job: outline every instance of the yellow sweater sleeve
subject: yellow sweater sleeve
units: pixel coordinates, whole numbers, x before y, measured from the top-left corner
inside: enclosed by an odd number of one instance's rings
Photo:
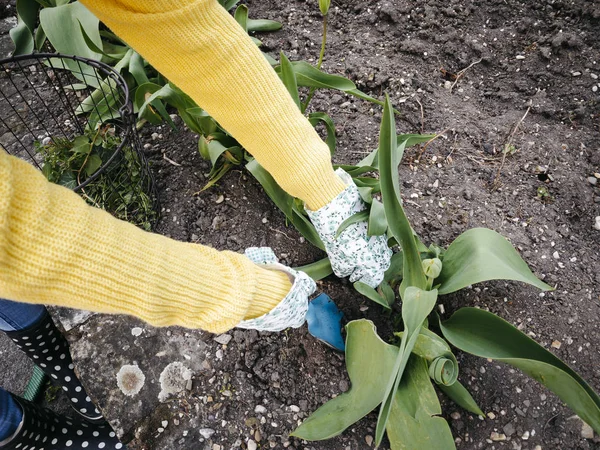
[[[235,326],[243,319],[257,317],[271,310],[287,293],[292,286],[284,273],[261,268],[242,255],[232,252],[220,252],[204,246],[180,242],[155,234],[145,232],[128,223],[116,219],[104,211],[88,206],[79,196],[65,188],[49,183],[35,168],[0,149],[0,297],[30,303],[52,304],[109,313],[122,313],[134,315],[156,326],[179,325],[192,328],[202,328],[212,332],[222,332]]]
[[[306,202],[310,209],[317,209],[328,203],[346,187],[335,174],[331,164],[329,150],[307,120],[300,112],[283,85],[260,51],[243,30],[216,0],[81,0],[85,5],[114,32],[136,50],[160,72],[189,95],[239,141],[271,174],[284,190]]]

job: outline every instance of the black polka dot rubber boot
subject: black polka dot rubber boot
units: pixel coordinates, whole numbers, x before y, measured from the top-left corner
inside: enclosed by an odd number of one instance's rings
[[[13,395],[13,397],[23,410],[23,419],[14,435],[0,445],[0,450],[75,450],[84,449],[93,450],[100,449],[109,450],[126,448],[117,438],[115,433],[108,424],[101,425],[88,423],[82,419],[72,420],[64,416],[59,415],[50,410]]]
[[[53,382],[60,385],[70,400],[73,407],[83,418],[91,422],[99,423],[104,421],[103,416],[93,403],[75,374],[68,343],[64,337],[56,327],[48,312],[41,320],[29,328],[22,330],[5,332],[27,356],[51,378]]]

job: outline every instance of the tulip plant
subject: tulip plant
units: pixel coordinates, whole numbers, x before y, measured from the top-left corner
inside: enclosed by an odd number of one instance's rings
[[[326,403],[301,424],[292,434],[305,440],[323,440],[337,435],[379,406],[375,443],[380,444],[386,431],[392,449],[454,449],[455,445],[448,423],[440,415],[442,411],[434,387],[438,388],[462,408],[479,415],[484,414],[467,390],[458,380],[459,369],[453,348],[484,358],[504,362],[519,369],[548,388],[596,431],[600,433],[600,397],[581,377],[562,361],[513,326],[491,312],[469,307],[460,308],[448,319],[443,322],[434,311],[438,297],[487,280],[515,280],[530,284],[544,291],[553,290],[550,286],[536,278],[511,244],[496,232],[483,228],[470,229],[461,235],[446,249],[433,245],[426,247],[413,232],[402,205],[398,169],[405,147],[416,140],[414,136],[396,136],[393,109],[386,98],[380,133],[379,148],[367,159],[369,170],[379,172],[378,188],[382,196],[382,207],[388,227],[380,227],[402,250],[394,254],[392,265],[386,274],[387,288],[369,291],[363,286],[358,288],[379,304],[389,307],[397,288],[402,303],[401,312],[403,327],[395,333],[398,340],[396,344],[385,343],[378,335],[372,321],[354,320],[346,326],[346,365],[352,384],[351,389]],[[367,216],[372,216],[375,202]]]

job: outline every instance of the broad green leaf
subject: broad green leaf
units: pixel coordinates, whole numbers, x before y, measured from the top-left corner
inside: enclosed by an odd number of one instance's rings
[[[144,119],[155,125],[160,124],[164,119],[170,124],[172,128],[176,128],[164,105],[160,100],[160,93],[163,87],[157,84],[151,82],[147,82],[138,86],[136,90],[134,102],[138,109],[138,115],[140,119]]]
[[[99,21],[82,3],[74,2],[66,5],[42,9],[39,14],[40,22],[48,39],[57,52],[69,55],[75,55],[97,60],[101,59],[102,54],[94,51],[87,45],[81,30],[84,29],[90,41],[94,43],[96,47],[102,48],[102,43],[99,31]],[[98,87],[100,82],[95,71],[92,67],[73,60],[61,60],[60,65],[64,63],[78,79],[91,86]]]
[[[202,158],[206,160],[210,159],[210,155],[208,149],[208,142],[204,136],[200,134],[198,142],[198,150]]]
[[[389,418],[390,412],[394,398],[394,394],[397,390],[405,369],[406,365],[420,332],[423,323],[435,305],[438,296],[436,290],[426,291],[413,286],[408,286],[405,290],[402,296],[402,317],[404,325],[404,332],[394,367],[389,378],[379,414],[375,436],[376,445],[380,444]]]
[[[403,268],[403,256],[401,252],[398,252],[393,254],[391,258],[390,267],[386,271],[384,275],[384,280],[390,282],[402,278]]]
[[[452,345],[464,351],[483,358],[488,358],[507,363],[519,369],[532,378],[544,385],[553,392],[598,433],[600,433],[600,397],[576,372],[558,358],[513,326],[494,314],[477,308],[462,308],[453,314],[451,318],[439,324],[443,335]]]
[[[280,187],[269,173],[253,158],[246,166],[248,170],[259,182],[267,194],[279,209],[285,214],[288,219],[307,240],[320,249],[324,250],[324,246],[317,233],[314,227],[306,217],[294,210],[294,198],[288,194]]]
[[[356,88],[345,91],[349,94],[358,98],[383,106],[384,102],[373,97],[363,92]]]
[[[332,119],[326,114],[321,112],[309,113],[308,118],[309,122],[315,127],[318,123],[322,122],[325,126],[327,134],[325,141],[329,148],[331,156],[335,153],[336,145],[336,131],[335,126]]]
[[[98,107],[102,101],[106,102],[109,97],[115,97],[112,94],[116,92],[117,83],[113,78],[107,78],[87,97],[81,102],[75,110],[76,114],[83,114],[91,111]]]
[[[372,193],[376,193],[381,192],[380,181],[374,178],[366,177],[354,177],[353,180],[356,185],[359,189],[362,188],[372,188]]]
[[[94,153],[89,156],[87,162],[85,166],[85,170],[88,177],[92,176],[100,167],[102,165],[102,161],[98,155]]]
[[[368,219],[368,223],[367,236],[376,236],[383,235],[386,233],[388,226],[384,208],[382,203],[377,200],[373,198]]]
[[[89,37],[81,22],[78,21],[79,25],[82,36],[85,43],[92,52],[98,53],[108,58],[114,57],[110,55],[105,52],[102,48],[102,47],[97,46],[95,42]]]
[[[352,284],[356,291],[387,309],[390,309],[390,305],[387,300],[384,296],[379,294],[375,289],[368,285],[362,282],[358,281]]]
[[[34,40],[36,50],[41,51],[45,43],[47,38],[45,33],[41,24],[36,28]]]
[[[17,20],[17,25],[10,30],[9,34],[15,46],[13,53],[13,55],[18,55],[30,53],[33,51],[34,45],[34,32],[37,21],[38,12],[41,5],[34,0],[16,0]]]
[[[440,415],[442,411],[437,396],[429,378],[425,361],[417,356],[413,355],[408,360],[406,372],[395,394],[386,430],[392,450],[450,450],[455,448],[454,441],[449,425]]]
[[[293,268],[303,272],[310,276],[313,280],[317,281],[327,277],[333,273],[333,269],[332,268],[328,257],[327,257],[320,260],[310,264]]]
[[[35,0],[16,0],[16,8],[18,17],[26,24],[32,34],[34,32],[37,21],[40,4]]]
[[[282,28],[282,23],[273,20],[263,19],[253,19],[247,18],[247,32],[261,32],[276,31]]]
[[[122,70],[129,65],[129,62],[134,52],[134,50],[130,48],[129,48],[123,57],[118,61],[114,67],[115,71],[121,73]]]
[[[289,93],[297,107],[300,109],[300,101],[299,97],[297,84],[296,80],[296,76],[290,62],[283,52],[280,52],[281,69],[279,74],[282,81]]]
[[[438,384],[439,389],[449,397],[453,401],[465,410],[484,417],[485,415],[468,391],[459,381],[455,381],[452,385],[447,386],[443,384]]]
[[[208,144],[208,150],[210,159],[213,166],[215,165],[218,159],[228,148],[226,147],[217,140],[211,140]]]
[[[467,286],[484,281],[497,279],[521,281],[535,286],[544,291],[553,290],[553,288],[537,278],[510,243],[502,236],[495,231],[484,228],[476,228],[467,231],[459,236],[448,248],[443,256],[443,267],[440,276],[436,279],[434,284],[439,284],[439,294],[448,294],[459,290]]]
[[[347,332],[346,345],[346,365],[349,377],[352,384],[351,389],[331,400],[317,410],[298,427],[291,435],[311,441],[327,439],[338,435],[351,425],[359,420],[379,405],[384,395],[385,385],[379,381],[386,378],[390,375],[398,351],[397,347],[387,344],[380,339],[372,322],[365,320],[357,320],[349,323],[346,327]]]
[[[247,24],[248,16],[248,7],[245,5],[241,5],[236,8],[236,9],[234,13],[234,18],[243,29],[247,32],[248,30]]]
[[[369,216],[369,211],[365,210],[366,211],[361,211],[354,214],[348,218],[343,221],[338,228],[336,234],[336,238],[340,236],[342,232],[346,230],[350,226],[356,223],[362,222],[368,220]]]
[[[187,112],[188,109],[197,106],[193,100],[189,96],[179,89],[169,83],[163,86],[149,82],[139,86],[136,92],[136,103],[141,100],[138,96],[138,91],[142,90],[144,101],[139,107],[139,117],[144,118],[160,115],[174,130],[176,127],[165,107],[159,100],[162,100],[177,109],[180,116],[185,123],[192,120]],[[148,97],[147,93],[151,93]],[[152,110],[153,107],[156,111]]]
[[[45,8],[40,11],[40,21],[49,40],[52,45],[58,52],[70,55],[75,55],[98,60],[103,55],[90,49],[86,43],[80,28],[84,28],[86,33],[89,38],[98,48],[102,48],[102,39],[100,38],[99,21],[82,3],[74,2],[69,4],[52,8]],[[72,70],[79,71],[81,70],[75,61],[73,61],[73,67],[69,66]]]
[[[395,121],[389,98],[386,94],[386,100],[384,108],[380,133],[379,151],[380,181],[383,203],[390,231],[399,243],[404,257],[403,266],[403,277],[400,294],[403,298],[403,290],[408,286],[412,286],[423,289],[427,286],[426,279],[421,266],[421,261],[411,227],[405,214],[401,203],[398,174],[399,154],[403,154],[403,149],[408,141],[404,139],[398,147],[395,129]]]
[[[332,75],[325,73],[304,61],[294,61],[292,65],[296,74],[297,82],[299,86],[319,88],[334,89],[342,91],[348,91],[356,88],[353,82],[346,78],[338,75]]]
[[[395,301],[395,293],[394,291],[387,281],[383,280],[380,284],[377,290],[380,294],[384,297],[387,304],[391,306]]]
[[[128,67],[129,71],[135,79],[138,85],[142,85],[149,82],[144,65],[144,61],[142,57],[137,52],[133,51],[130,57]]]
[[[214,120],[206,111],[199,107],[195,107],[189,108],[186,111],[189,116],[194,119],[193,123],[186,123],[187,126],[196,133],[206,135],[204,136],[209,136],[215,132],[218,128],[217,124]]]
[[[422,327],[414,345],[412,352],[427,361],[430,372],[430,376],[437,384],[450,385],[454,383],[457,379],[458,373],[458,363],[448,344],[443,339],[433,332],[426,328]],[[402,338],[403,332],[394,334]]]
[[[16,26],[10,29],[9,34],[15,46],[15,47],[12,53],[16,56],[17,55],[27,54],[32,52],[34,48],[34,43],[33,36],[30,30],[22,19],[18,18],[18,22]]]

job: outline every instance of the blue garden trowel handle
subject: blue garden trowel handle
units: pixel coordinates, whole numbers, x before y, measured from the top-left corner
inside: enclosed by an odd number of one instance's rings
[[[322,293],[309,302],[308,311],[306,317],[309,333],[314,337],[334,348],[334,349],[342,352],[345,351],[345,344],[341,332],[341,320],[343,313],[339,311],[336,305],[327,294]]]

